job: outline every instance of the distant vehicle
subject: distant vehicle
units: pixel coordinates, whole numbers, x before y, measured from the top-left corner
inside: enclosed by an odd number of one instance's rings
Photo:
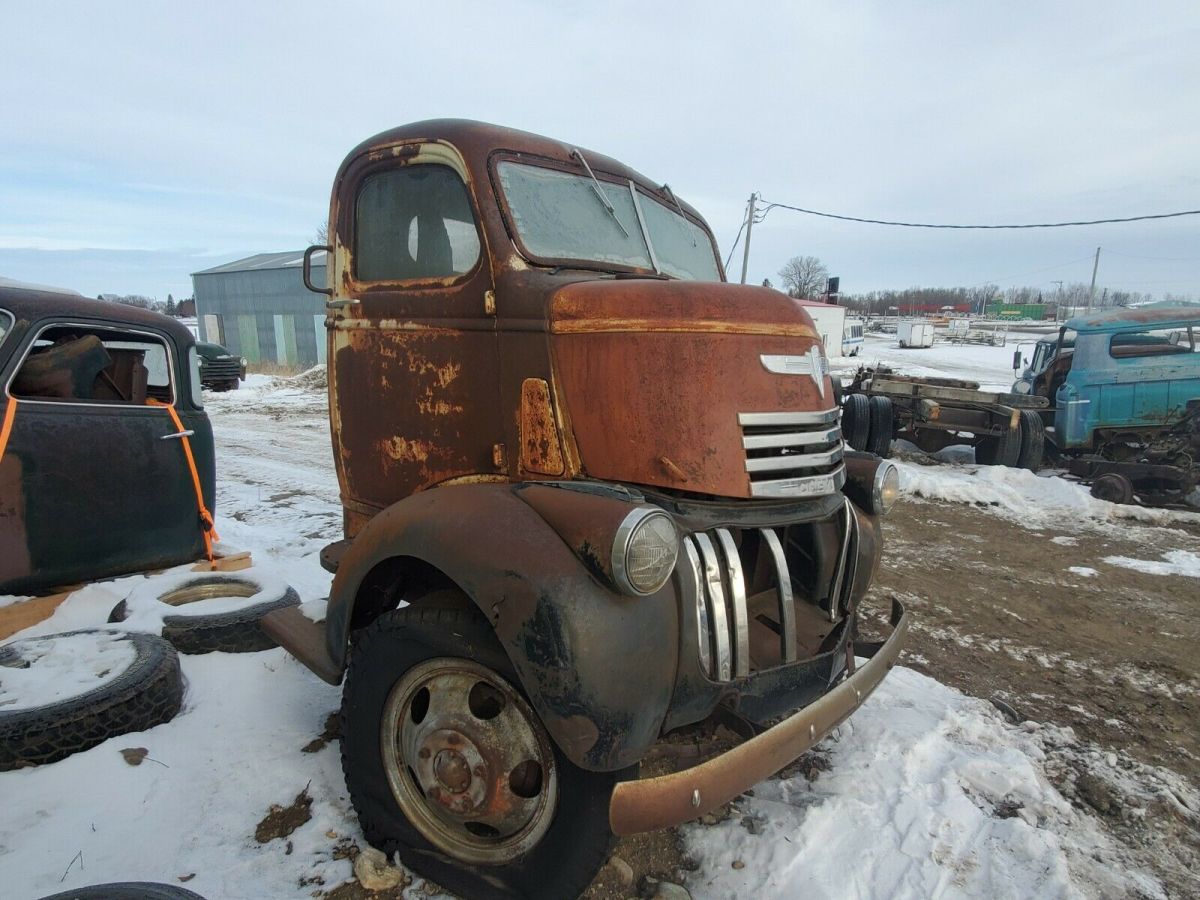
[[[200,402],[197,354],[191,334],[175,320],[157,313],[47,289],[0,286],[0,594],[33,594],[66,584],[177,564],[201,557],[207,547],[197,514],[213,508],[215,475],[212,429]],[[196,465],[194,478],[186,450]]]
[[[217,391],[226,391],[238,388],[240,382],[245,380],[247,363],[246,358],[233,355],[224,347],[219,344],[207,342],[197,342],[196,347],[200,364],[200,379],[202,386]]]
[[[864,343],[864,332],[865,324],[863,319],[855,317],[846,317],[842,341],[842,356],[858,356]]]
[[[1200,354],[1196,345],[1200,326],[1200,309],[1180,307],[1139,310],[1117,310],[1071,318],[1053,336],[1041,339],[1012,390],[1048,399],[1050,406],[1043,414],[1049,437],[1059,452],[1076,458],[1070,466],[1074,473],[1093,481],[1093,493],[1120,502],[1128,502],[1135,492],[1157,501],[1169,501],[1189,492],[1197,480],[1194,460],[1200,455]],[[1013,358],[1015,373],[1026,361],[1019,347]]]
[[[901,348],[927,348],[932,346],[934,341],[934,326],[932,322],[921,320],[914,321],[903,321],[898,323],[897,330],[898,343]]]

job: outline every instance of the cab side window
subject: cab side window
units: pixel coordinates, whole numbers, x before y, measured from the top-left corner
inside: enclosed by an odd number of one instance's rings
[[[440,279],[465,274],[474,267],[480,252],[479,235],[465,185],[453,169],[435,164],[420,164],[407,166],[369,176],[363,181],[357,196],[353,259],[357,281],[394,281]]]
[[[68,325],[56,325],[43,330],[13,378],[11,393],[19,399],[145,405],[150,399],[170,404],[174,399],[169,353],[164,341],[141,333]]]

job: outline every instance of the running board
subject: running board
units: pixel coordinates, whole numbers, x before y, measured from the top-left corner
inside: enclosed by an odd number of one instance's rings
[[[324,622],[315,622],[305,616],[298,607],[289,607],[272,611],[261,618],[260,627],[264,632],[320,678],[333,686],[341,683],[343,671],[334,662],[327,648]]]

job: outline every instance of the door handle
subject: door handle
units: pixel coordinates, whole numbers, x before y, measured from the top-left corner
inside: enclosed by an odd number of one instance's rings
[[[195,432],[192,430],[185,430],[178,432],[164,435],[159,438],[161,440],[165,440],[178,439],[193,436]]]

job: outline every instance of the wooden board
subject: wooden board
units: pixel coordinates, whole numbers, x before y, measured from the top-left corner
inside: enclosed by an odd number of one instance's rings
[[[212,571],[229,572],[243,570],[249,568],[253,565],[250,552],[246,551],[219,556],[210,564],[207,560],[203,560],[193,565],[192,572],[205,572]]]
[[[69,590],[52,595],[32,598],[0,608],[0,640],[4,640],[16,633],[41,622],[50,617],[61,603],[73,592]]]

